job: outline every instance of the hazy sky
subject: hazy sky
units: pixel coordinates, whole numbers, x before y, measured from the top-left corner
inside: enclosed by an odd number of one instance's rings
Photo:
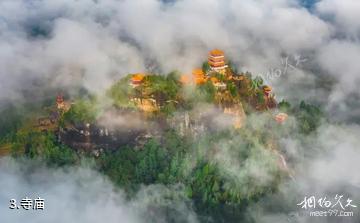
[[[116,79],[128,73],[142,71],[154,71],[164,73],[176,69],[187,74],[193,68],[199,66],[206,56],[208,50],[214,48],[224,49],[228,57],[238,65],[240,71],[252,71],[255,75],[262,74],[268,83],[272,84],[279,99],[306,99],[324,103],[329,111],[340,120],[359,115],[358,102],[359,67],[360,49],[359,42],[360,24],[359,14],[360,2],[351,0],[323,0],[318,2],[309,10],[295,0],[183,0],[165,4],[155,0],[103,0],[99,1],[85,0],[74,1],[70,0],[37,1],[3,0],[0,4],[0,81],[1,89],[0,100],[21,99],[25,91],[38,92],[45,88],[73,89],[74,86],[81,86],[95,93],[101,93]],[[296,64],[293,58],[298,58],[298,69],[289,69],[284,73],[286,56],[290,65]],[[281,77],[271,78],[267,75],[273,68],[283,71]]]

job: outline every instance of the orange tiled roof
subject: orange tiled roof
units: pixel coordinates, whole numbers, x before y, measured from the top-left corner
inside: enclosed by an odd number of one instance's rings
[[[269,92],[273,89],[272,88],[268,86],[264,86],[263,89],[265,91]]]
[[[200,84],[204,84],[206,82],[206,78],[202,77],[196,77],[195,79],[195,83],[199,85]]]
[[[196,70],[195,68],[192,72],[193,75],[197,77],[201,77],[204,76],[204,73],[202,69],[198,68]]]
[[[212,56],[224,56],[224,52],[223,51],[218,49],[213,49],[215,50],[211,50],[209,54]]]
[[[138,73],[137,74],[133,74],[131,80],[134,81],[142,81],[144,79],[145,75],[146,74]]]

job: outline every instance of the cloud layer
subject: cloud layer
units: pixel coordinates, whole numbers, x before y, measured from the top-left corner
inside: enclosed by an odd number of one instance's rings
[[[40,1],[13,1],[7,0],[0,3],[0,44],[1,48],[0,65],[1,100],[22,99],[25,91],[40,92],[44,88],[66,89],[70,91],[79,86],[96,93],[101,93],[116,79],[127,73],[142,71],[168,72],[175,69],[186,73],[206,59],[207,50],[217,47],[224,49],[229,57],[236,62],[241,71],[251,71],[255,74],[267,74],[272,68],[282,69],[284,65],[281,61],[285,56],[300,55],[307,58],[304,66],[267,81],[274,85],[278,98],[302,99],[308,98],[328,105],[329,109],[340,116],[343,111],[334,105],[351,97],[359,97],[357,86],[359,79],[357,62],[360,57],[358,38],[359,34],[358,14],[359,4],[354,1],[324,0],[317,3],[311,12],[294,0],[274,0],[268,1],[232,0],[224,2],[217,0],[187,0],[166,2],[152,0],[122,1],[110,0],[94,1],[88,0],[74,1],[70,0]],[[335,79],[334,83],[322,90],[320,82],[327,82],[327,79]]]
[[[185,197],[183,189],[180,185],[175,185],[169,188],[161,185],[153,185],[141,188],[132,200],[128,200],[124,192],[115,188],[104,176],[85,165],[76,168],[62,169],[51,169],[36,164],[32,161],[21,162],[10,159],[0,159],[0,197],[1,201],[0,206],[1,210],[0,215],[1,222],[21,222],[26,221],[39,223],[54,222],[92,222],[96,223],[105,221],[111,223],[113,222],[140,223],[152,221],[155,222],[169,222],[170,218],[167,213],[171,211],[177,218],[172,222],[197,222],[196,216],[189,205],[189,201]],[[10,199],[16,199],[18,203],[26,197],[33,199],[40,197],[45,199],[45,210],[37,210],[9,209],[10,203]],[[29,169],[34,171],[29,173]]]

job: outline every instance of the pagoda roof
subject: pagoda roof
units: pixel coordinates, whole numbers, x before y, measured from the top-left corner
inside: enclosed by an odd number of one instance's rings
[[[222,50],[218,49],[214,49],[212,50],[208,53],[212,56],[224,56],[224,52]]]
[[[146,75],[142,73],[135,73],[137,74],[133,74],[131,80],[134,81],[142,81],[145,77]]]
[[[264,87],[263,85],[263,90],[266,91],[270,92],[272,89],[270,86],[265,85]]]
[[[202,77],[196,77],[195,79],[195,83],[198,85],[203,84],[206,82],[206,78]]]

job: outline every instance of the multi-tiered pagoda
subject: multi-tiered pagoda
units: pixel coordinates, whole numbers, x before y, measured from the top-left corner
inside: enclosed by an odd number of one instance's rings
[[[208,62],[210,66],[211,70],[215,71],[222,74],[225,74],[227,66],[225,62],[225,56],[223,51],[218,49],[214,49],[209,52]]]

